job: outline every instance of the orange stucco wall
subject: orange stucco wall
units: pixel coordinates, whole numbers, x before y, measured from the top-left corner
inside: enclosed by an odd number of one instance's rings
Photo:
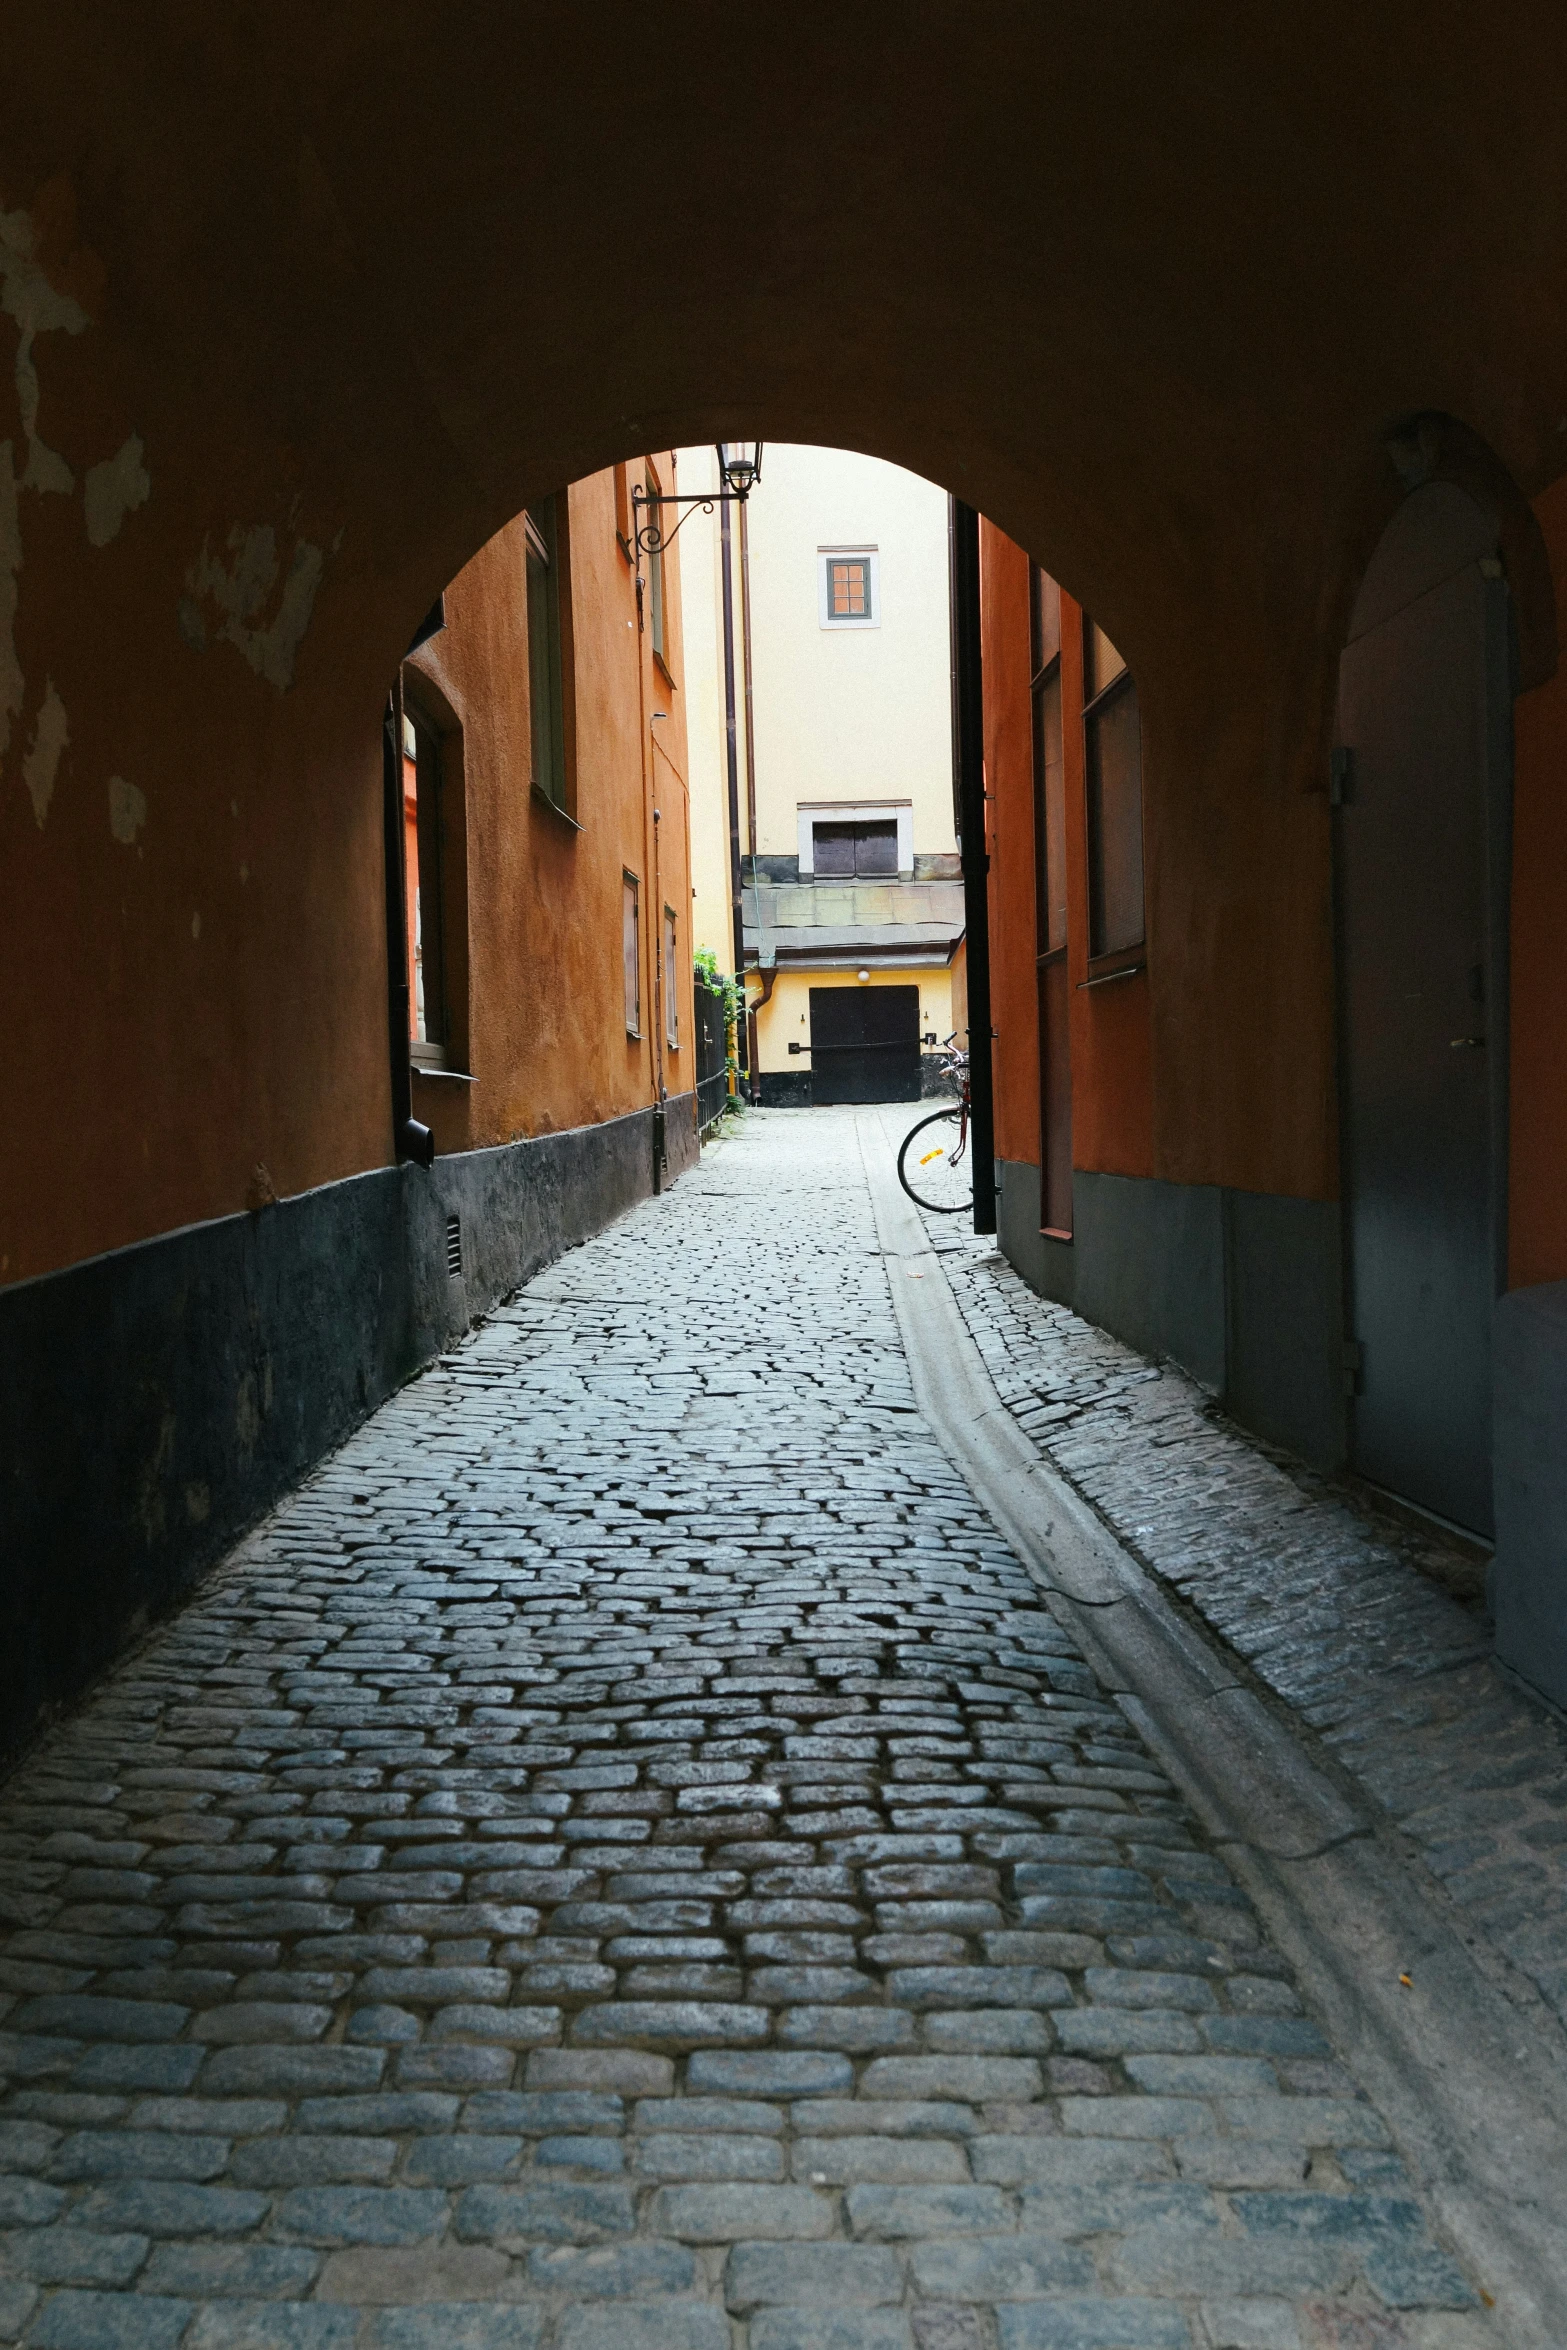
[[[690,965],[690,873],[683,696],[679,691],[679,567],[665,565],[668,668],[654,661],[649,630],[638,633],[635,576],[616,532],[615,474],[611,469],[570,487],[564,556],[569,580],[568,740],[575,771],[574,822],[532,792],[524,523],[519,516],[486,545],[446,591],[447,624],[408,663],[410,696],[431,685],[440,699],[424,707],[461,725],[467,848],[467,1084],[415,1071],[413,1112],[432,1127],[440,1151],[460,1150],[608,1119],[650,1103],[661,1078],[671,1096],[695,1087]],[[622,891],[624,871],[638,875],[642,914],[642,1035],[628,1038],[623,1017]],[[655,967],[665,904],[676,913],[679,975],[678,1047],[664,1044]],[[671,477],[667,455],[656,460],[661,480]]]
[[[39,574],[16,620],[27,692],[6,781],[38,734],[45,679],[58,669],[69,731],[46,796],[16,786],[0,794],[0,860],[9,911],[0,931],[0,980],[20,1039],[0,1157],[0,1283],[44,1273],[166,1230],[242,1210],[263,1186],[280,1197],[384,1164],[391,1158],[380,715],[390,675],[364,642],[404,643],[433,583],[390,591],[372,556],[351,565],[365,603],[349,632],[283,648],[277,626],[292,562],[335,537],[330,508],[302,490],[249,619],[225,622],[224,588],[190,589],[180,620],[140,598],[121,546],[161,535],[157,519],[134,511],[95,570],[91,598],[51,597],[44,557],[50,532],[83,532],[82,492],[28,500],[24,556]],[[408,664],[439,722],[463,726],[468,922],[448,961],[465,959],[472,1088],[415,1078],[415,1107],[445,1152],[609,1117],[654,1099],[653,964],[663,902],[680,918],[681,1047],[664,1068],[670,1094],[691,1090],[690,899],[677,566],[667,566],[671,675],[660,674],[637,620],[634,576],[615,539],[613,471],[583,479],[569,492],[579,833],[532,799],[521,523],[489,540],[448,589],[449,626]],[[627,1045],[622,1014],[620,891],[623,865],[642,877],[644,1039]],[[116,724],[93,730],[75,716],[73,676],[44,647],[91,640]],[[51,425],[80,476],[126,423],[65,406]],[[212,564],[234,566],[242,552],[209,517]],[[183,690],[178,733],[165,717],[172,666]],[[189,511],[166,526],[190,543]]]
[[[1514,1287],[1567,1278],[1567,985],[1562,968],[1564,887],[1567,883],[1567,668],[1565,664],[1550,681],[1521,696],[1515,706],[1514,825],[1511,942],[1509,1281]],[[1550,552],[1558,612],[1567,612],[1567,482],[1556,483],[1535,502],[1535,512]]]
[[[1034,801],[1028,556],[998,529],[981,525],[981,587],[993,1011],[998,1157],[1038,1165],[1041,1158],[1034,854]],[[1067,832],[1068,920],[1074,1167],[1137,1176],[1155,1173],[1148,974],[1144,973],[1100,990],[1082,986],[1088,972],[1088,906],[1082,715],[1082,614],[1079,605],[1062,593],[1062,710]]]

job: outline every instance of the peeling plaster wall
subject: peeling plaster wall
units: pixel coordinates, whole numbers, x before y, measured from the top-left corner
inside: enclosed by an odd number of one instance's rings
[[[712,76],[710,19],[676,11],[654,38],[627,0],[557,17],[482,11],[461,28],[435,0],[197,21],[169,0],[128,15],[64,0],[15,12],[0,99],[6,289],[0,315],[0,984],[13,1034],[0,1169],[0,1280],[241,1207],[259,1161],[283,1195],[380,1163],[388,1152],[378,726],[387,676],[432,597],[527,500],[643,449],[737,432],[862,448],[964,494],[1096,612],[1136,669],[1143,697],[1155,951],[1153,1164],[1168,1181],[1320,1196],[1333,1181],[1332,1080],[1319,1011],[1329,970],[1323,781],[1338,643],[1359,567],[1398,495],[1384,436],[1415,407],[1464,419],[1534,498],[1567,466],[1567,17],[1544,1],[1430,22],[1414,2],[1240,14],[1211,0],[1126,22],[1102,11],[752,13],[724,26],[725,108],[693,117],[688,93]],[[624,116],[604,100],[634,69],[642,119],[676,127],[628,195]],[[128,842],[111,829],[113,777],[145,803]]]

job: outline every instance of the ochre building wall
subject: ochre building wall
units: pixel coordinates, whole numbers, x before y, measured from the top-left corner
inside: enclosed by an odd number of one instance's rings
[[[519,516],[481,549],[446,592],[447,626],[412,657],[411,697],[425,680],[461,731],[467,842],[468,1082],[415,1072],[414,1107],[444,1153],[602,1122],[652,1102],[660,1076],[672,1096],[695,1086],[690,969],[691,893],[680,654],[679,566],[666,564],[667,667],[656,662],[647,630],[638,637],[635,574],[617,534],[614,473],[608,470],[570,487],[565,538],[570,613],[568,719],[576,804],[570,817],[533,791],[524,524]],[[622,892],[624,871],[638,875],[642,910],[642,1034],[628,1038],[623,1021]],[[654,967],[665,903],[677,915],[679,1046],[660,1050]],[[655,461],[668,479],[668,453]]]

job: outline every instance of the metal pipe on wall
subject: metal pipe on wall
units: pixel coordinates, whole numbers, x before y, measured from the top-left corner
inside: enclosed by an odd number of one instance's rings
[[[746,503],[741,502],[739,538],[741,598],[741,622],[747,791],[747,830],[757,908],[757,949],[760,957],[762,942],[759,889],[756,791],[748,516]],[[749,1017],[752,1102],[760,1104],[759,1036],[756,1015],[769,1002],[776,979],[776,970],[767,979],[764,990]]]
[[[739,801],[736,676],[730,506],[726,503],[720,507],[721,575],[727,776],[732,905],[733,958],[735,974],[739,979],[744,968],[743,895]]]
[[[949,568],[951,609],[955,790],[964,890],[970,1092],[970,1146],[972,1155],[974,1231],[985,1235],[996,1231],[993,1074],[988,911],[988,856],[986,851],[979,543],[979,518],[975,510],[953,497],[949,502]]]

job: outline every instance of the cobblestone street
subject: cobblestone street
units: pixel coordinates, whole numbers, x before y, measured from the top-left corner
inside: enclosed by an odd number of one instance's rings
[[[62,2350],[1106,2350],[1508,2350],[1471,2278],[1437,2239],[1378,2113],[1309,2017],[1240,1889],[916,1415],[851,1112],[756,1114],[672,1191],[565,1258],[383,1409],[2,1790],[0,2340]]]
[[[1512,1997],[1539,2009],[1559,2045],[1567,2016],[1567,1727],[1498,1669],[1485,1617],[1434,1580],[1457,1565],[1438,1533],[1425,1542],[1357,1496],[1250,1442],[1176,1366],[1150,1360],[1032,1291],[986,1241],[931,1220],[932,1237],[971,1333],[1003,1401],[1039,1449],[1087,1497],[1131,1553],[1171,1586],[1322,1742],[1340,1767],[1406,1835],[1463,1920],[1507,1970]]]

